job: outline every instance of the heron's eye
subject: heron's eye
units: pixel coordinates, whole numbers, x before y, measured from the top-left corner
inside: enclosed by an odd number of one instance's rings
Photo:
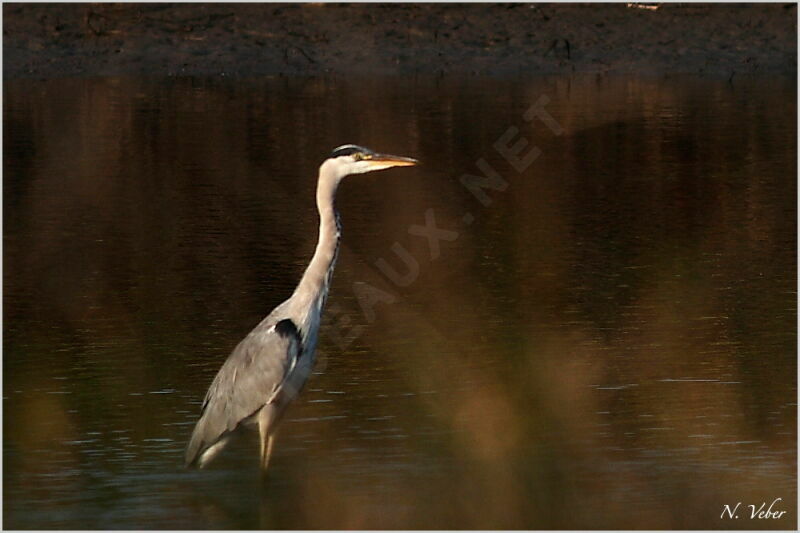
[[[353,158],[355,161],[359,161],[363,159],[363,154],[360,152],[356,152],[352,154]]]

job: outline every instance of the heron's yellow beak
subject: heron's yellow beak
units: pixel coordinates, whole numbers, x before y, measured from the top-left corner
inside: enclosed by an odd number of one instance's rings
[[[405,157],[386,154],[373,154],[367,161],[370,166],[373,166],[378,169],[388,168],[398,166],[413,166],[419,164],[419,161],[412,158]]]

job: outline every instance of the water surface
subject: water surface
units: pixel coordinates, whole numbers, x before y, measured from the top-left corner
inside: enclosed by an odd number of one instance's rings
[[[250,528],[792,528],[796,523],[796,87],[782,80],[633,79],[588,77],[507,81],[470,79],[366,80],[282,79],[246,81],[101,79],[5,82],[4,87],[3,516],[5,528],[245,529]],[[344,239],[322,332],[317,370],[281,427],[268,484],[260,486],[255,439],[236,442],[205,472],[182,470],[182,453],[208,385],[230,350],[265,314],[290,294],[314,248],[317,222],[313,196],[317,166],[332,147],[349,142],[422,159],[424,166],[348,178],[339,191]],[[724,504],[772,502],[789,513],[777,521],[720,520]],[[509,145],[524,137],[542,153],[531,164],[515,166],[494,147],[511,126]],[[474,195],[461,181],[489,165],[506,185]],[[523,116],[544,95],[557,126]]]

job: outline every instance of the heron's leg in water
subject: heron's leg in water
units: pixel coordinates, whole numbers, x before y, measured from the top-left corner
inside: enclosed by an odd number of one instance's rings
[[[258,421],[261,449],[260,460],[260,464],[262,475],[266,473],[273,446],[274,438],[274,429],[273,425],[275,414],[272,407],[267,405],[260,411]]]
[[[262,450],[261,468],[263,473],[266,473],[271,455],[275,436],[274,432],[267,437],[267,440],[265,450]]]

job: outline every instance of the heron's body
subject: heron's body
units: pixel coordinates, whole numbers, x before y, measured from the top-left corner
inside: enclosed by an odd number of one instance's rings
[[[367,149],[352,145],[346,145],[336,149],[320,168],[317,190],[317,205],[320,217],[319,238],[315,253],[300,282],[291,297],[279,305],[238,344],[216,375],[205,397],[200,418],[195,427],[186,450],[186,465],[204,466],[222,450],[234,432],[243,427],[257,427],[261,438],[261,469],[266,471],[277,425],[286,408],[299,393],[312,371],[322,313],[338,253],[341,229],[334,205],[335,192],[341,179],[348,175],[397,166],[414,165],[415,161],[407,158],[376,154]]]

